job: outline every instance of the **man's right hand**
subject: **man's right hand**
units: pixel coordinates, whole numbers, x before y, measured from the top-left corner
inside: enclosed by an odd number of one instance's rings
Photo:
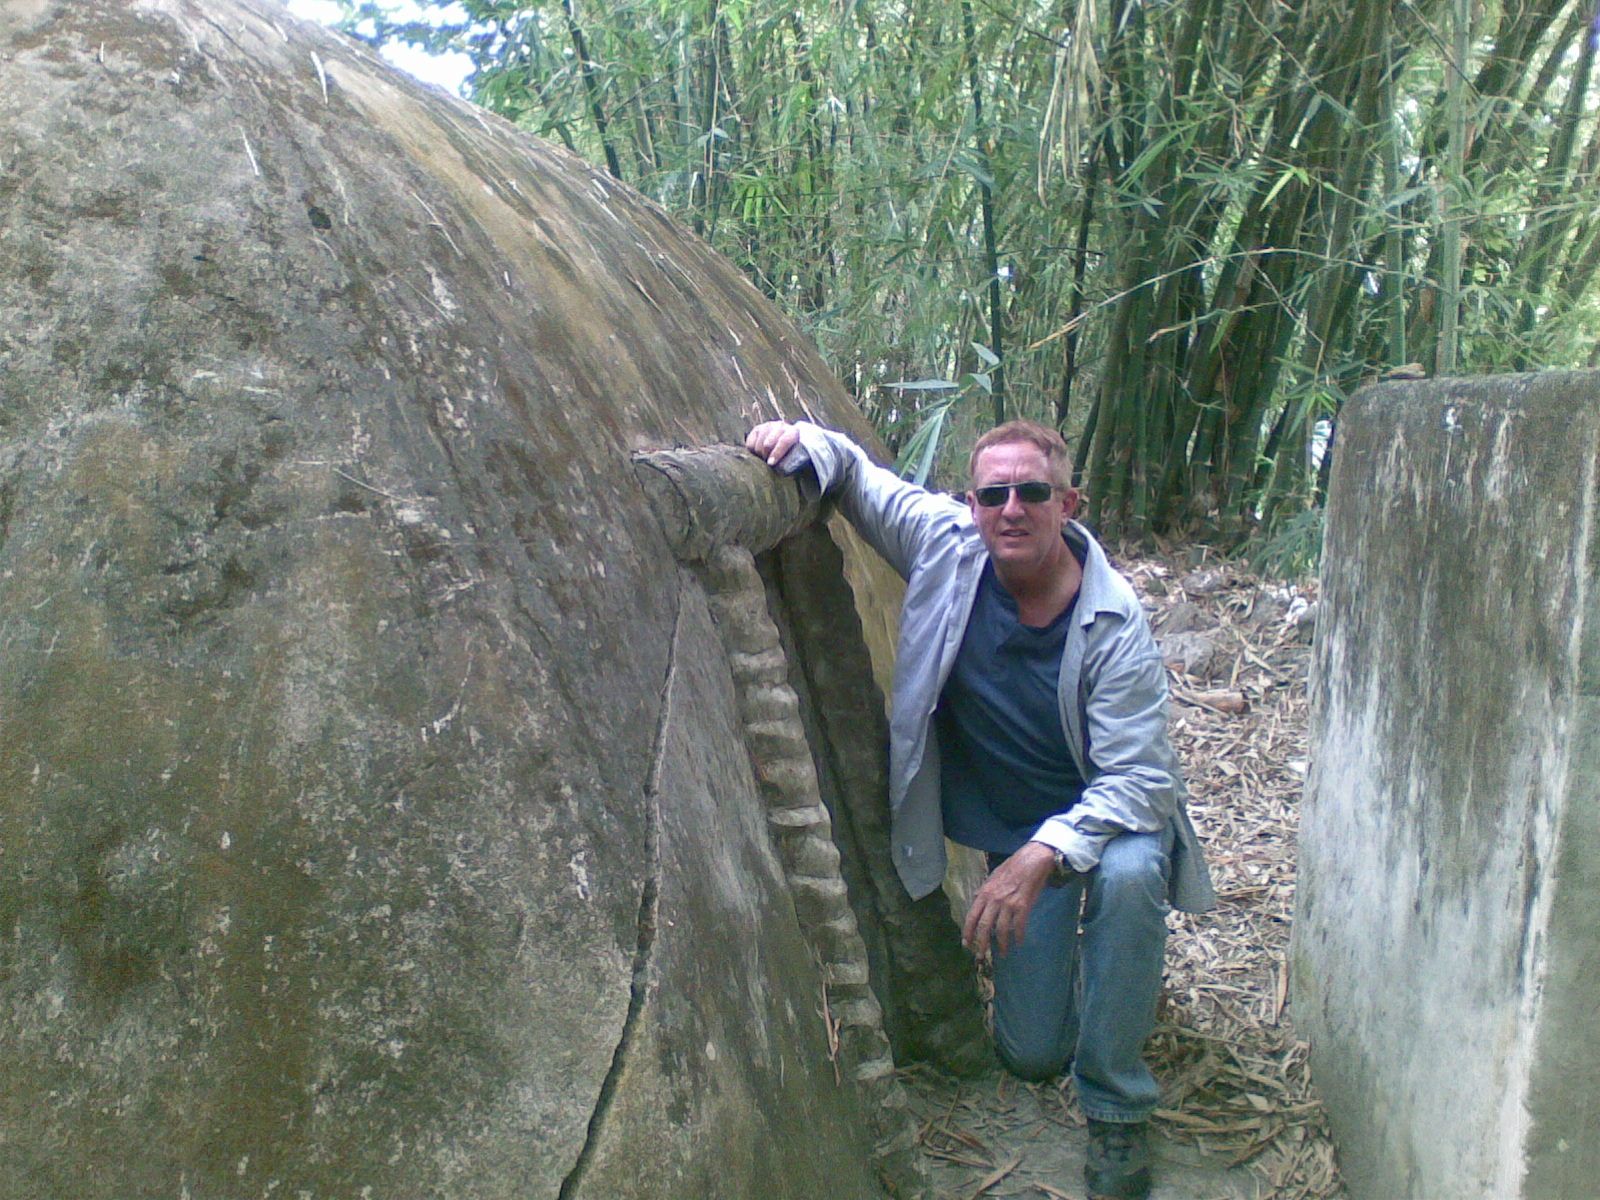
[[[753,453],[763,458],[768,465],[775,468],[799,441],[798,430],[794,424],[786,421],[770,421],[756,426],[746,435],[745,446]]]
[[[1023,941],[1029,914],[1056,868],[1055,852],[1045,843],[1029,841],[997,867],[988,877],[974,897],[965,922],[962,935],[964,944],[980,958],[988,955],[992,945],[1003,956]]]

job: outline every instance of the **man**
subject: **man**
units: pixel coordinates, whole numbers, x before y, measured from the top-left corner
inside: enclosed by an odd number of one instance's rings
[[[892,854],[903,884],[917,898],[941,886],[946,866],[944,836],[986,852],[991,872],[971,903],[962,938],[976,954],[993,954],[995,1048],[1008,1070],[1032,1081],[1053,1078],[1069,1063],[1091,1132],[1085,1179],[1092,1197],[1138,1200],[1151,1188],[1147,1122],[1160,1093],[1140,1054],[1153,1024],[1162,973],[1168,904],[1203,912],[1215,900],[1183,802],[1183,786],[1167,734],[1165,670],[1133,590],[1074,516],[1078,501],[1066,445],[1052,429],[1016,421],[987,432],[973,448],[966,502],[933,494],[875,466],[849,438],[807,423],[769,422],[750,430],[746,447],[785,474],[809,466],[859,531],[906,580],[890,719]]]

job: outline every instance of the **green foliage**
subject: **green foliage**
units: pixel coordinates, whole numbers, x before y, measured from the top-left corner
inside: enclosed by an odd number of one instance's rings
[[[1582,365],[1595,361],[1600,261],[1600,139],[1588,0],[1532,0],[1467,7],[1461,0],[1196,0],[1183,4],[1127,0],[621,0],[433,0],[437,24],[395,23],[371,0],[346,0],[353,24],[373,39],[402,38],[473,55],[475,98],[535,132],[559,139],[661,202],[730,257],[802,323],[910,469],[932,474],[996,408],[1053,422],[1076,440],[1093,519],[1117,533],[1192,527],[1221,542],[1300,540],[1321,499],[1309,446],[1317,428],[1360,383],[1412,360],[1434,373],[1452,356],[1459,373]],[[958,390],[889,384],[965,380]]]
[[[1322,514],[1317,508],[1302,508],[1281,521],[1276,528],[1260,537],[1252,546],[1249,560],[1254,570],[1265,576],[1287,580],[1297,580],[1315,576],[1320,562],[1323,527]]]

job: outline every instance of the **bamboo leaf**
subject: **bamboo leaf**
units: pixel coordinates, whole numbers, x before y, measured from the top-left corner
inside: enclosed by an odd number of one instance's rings
[[[960,385],[953,381],[945,379],[924,379],[911,381],[902,381],[880,384],[879,387],[906,391],[947,391],[957,389]]]
[[[1179,134],[1179,130],[1171,129],[1146,146],[1124,172],[1120,182],[1123,187],[1131,187],[1137,184],[1151,165]]]
[[[1281,173],[1262,201],[1263,207],[1270,206],[1282,188],[1293,179],[1304,185],[1309,183],[1309,177],[1303,169],[1297,166],[1291,166]]]
[[[929,410],[921,425],[907,442],[895,466],[896,473],[919,485],[926,485],[933,464],[936,459],[940,441],[950,409],[954,403],[953,399],[938,404]]]

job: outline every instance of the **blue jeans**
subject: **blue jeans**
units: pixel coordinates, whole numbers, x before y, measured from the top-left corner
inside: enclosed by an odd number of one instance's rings
[[[1125,1123],[1146,1120],[1159,1100],[1159,1087],[1140,1055],[1153,1026],[1162,975],[1166,935],[1167,883],[1172,832],[1118,835],[1107,844],[1098,869],[1044,890],[1028,918],[1024,941],[1004,956],[994,953],[994,1031],[998,1056],[1006,1069],[1027,1080],[1042,1081],[1056,1077],[1071,1060],[1078,1099],[1085,1116],[1101,1121]],[[991,867],[1004,857],[991,855]]]

